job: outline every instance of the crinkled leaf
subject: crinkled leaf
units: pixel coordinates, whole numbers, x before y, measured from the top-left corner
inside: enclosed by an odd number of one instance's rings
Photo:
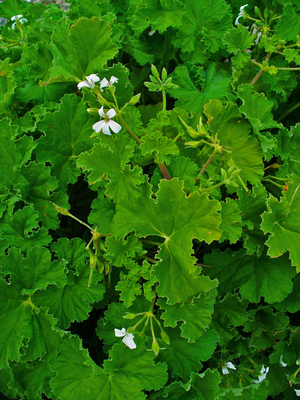
[[[78,262],[83,261],[87,258],[88,254],[85,248],[86,244],[82,239],[78,238],[73,238],[70,240],[67,238],[61,238],[56,242],[51,243],[51,250],[55,252],[60,259],[66,260],[69,266],[74,267],[76,266]]]
[[[183,23],[182,18],[185,12],[185,7],[184,3],[178,0],[144,0],[137,4],[132,20],[130,24],[135,32],[141,33],[150,26],[152,30],[158,30],[159,33],[163,33],[167,28],[171,26],[175,28],[179,27]]]
[[[79,261],[75,272],[69,271],[67,284],[62,289],[54,286],[50,286],[45,290],[37,292],[33,298],[33,302],[38,306],[46,304],[49,309],[49,313],[53,314],[58,320],[57,324],[61,328],[68,328],[71,322],[77,321],[80,322],[87,319],[92,308],[93,303],[102,300],[105,290],[104,284],[99,284],[103,277],[95,269],[89,288],[88,286],[90,271],[90,266]]]
[[[218,291],[221,296],[226,296],[227,293],[233,293],[238,288],[242,297],[252,302],[259,302],[262,295],[268,303],[283,300],[292,289],[292,279],[295,273],[286,255],[276,259],[272,259],[264,254],[260,257],[247,255],[244,250],[233,252],[229,249],[222,253],[218,250],[204,257],[205,264],[213,268],[205,268],[205,273],[213,279],[217,278],[219,281]]]
[[[60,189],[66,190],[67,183],[75,183],[81,172],[74,163],[74,159],[83,152],[91,149],[93,145],[93,140],[89,137],[92,133],[92,125],[97,121],[97,117],[92,117],[87,113],[86,108],[78,96],[72,95],[65,95],[62,100],[59,110],[54,113],[47,113],[44,118],[38,125],[39,130],[43,131],[46,135],[39,139],[37,148],[35,151],[38,161],[42,162],[49,161],[52,165],[52,174],[60,181]]]
[[[115,55],[117,51],[117,46],[110,40],[111,29],[105,20],[101,20],[98,16],[91,19],[82,18],[69,28],[64,18],[57,23],[52,36],[52,42],[50,48],[54,58],[54,70],[52,73],[58,75],[62,73],[66,78],[72,77],[78,81],[84,80],[87,75],[98,72],[98,69],[104,66],[108,59],[112,59]]]
[[[230,82],[230,78],[222,75],[216,69],[215,63],[210,63],[208,68],[205,73],[205,83],[201,85],[201,89],[197,87],[190,77],[189,72],[186,66],[177,66],[174,73],[172,74],[173,78],[173,83],[178,85],[179,88],[168,90],[171,96],[177,99],[176,106],[187,110],[193,113],[197,113],[202,112],[204,105],[212,99],[223,99],[223,98],[231,95]]]
[[[0,239],[7,241],[8,246],[16,247],[26,251],[35,246],[47,246],[51,242],[51,238],[44,228],[39,228],[38,219],[39,213],[34,210],[33,206],[27,206],[19,210],[12,216],[7,213],[4,216],[0,221]]]
[[[127,136],[118,136],[114,137],[102,137],[101,142],[95,145],[91,153],[83,153],[78,157],[77,166],[91,172],[88,177],[90,184],[98,182],[102,180],[108,180],[107,187],[107,195],[117,202],[127,198],[136,198],[140,196],[142,192],[140,185],[144,182],[145,178],[141,175],[142,169],[136,165],[132,170],[127,163],[133,153],[133,142],[128,142]]]
[[[221,214],[222,222],[220,228],[223,232],[220,241],[223,241],[227,239],[232,243],[236,243],[241,236],[242,230],[242,224],[241,213],[238,206],[237,202],[233,199],[227,198],[225,202],[221,202],[222,206]]]
[[[300,239],[300,180],[295,174],[292,178],[293,182],[289,185],[288,189],[283,193],[283,197],[279,201],[271,195],[267,201],[268,210],[262,214],[262,222],[261,227],[265,234],[270,233],[269,238],[266,243],[269,248],[268,253],[269,257],[277,257],[288,251],[293,267],[295,265],[298,273],[300,270],[300,248],[298,244]]]
[[[129,201],[125,200],[117,206],[117,211],[114,221],[113,232],[118,236],[123,236],[127,233],[134,230],[137,236],[144,236],[153,235],[162,237],[166,240],[160,247],[160,251],[158,256],[161,261],[154,268],[155,275],[160,283],[157,290],[161,296],[168,297],[169,304],[173,304],[182,300],[188,300],[199,292],[208,290],[215,286],[213,282],[208,282],[197,276],[198,267],[194,265],[196,259],[190,256],[192,252],[192,239],[196,238],[210,243],[214,240],[220,238],[221,233],[218,228],[221,221],[217,212],[219,208],[218,202],[209,200],[207,195],[192,194],[187,198],[182,190],[182,183],[174,178],[170,181],[162,180],[155,202],[151,197],[150,185],[144,185],[144,195],[135,200]],[[181,237],[185,237],[184,243]]]
[[[280,311],[285,312],[287,311],[291,313],[295,313],[300,310],[300,275],[298,274],[294,277],[293,282],[293,289],[292,291],[282,302],[273,304],[275,308],[279,310]]]
[[[188,343],[193,342],[204,334],[211,321],[214,308],[215,299],[217,292],[215,289],[193,298],[191,301],[169,306],[164,299],[159,299],[157,302],[161,309],[165,310],[161,316],[162,319],[165,320],[164,325],[167,326],[175,327],[178,322],[182,322],[180,326],[182,333],[182,337],[188,339]]]
[[[158,131],[154,132],[151,132],[142,137],[142,144],[140,145],[143,155],[147,156],[148,155],[152,155],[157,163],[161,163],[165,162],[166,164],[170,164],[170,159],[179,155],[179,149],[175,142],[169,138],[165,137]]]
[[[49,229],[56,229],[59,225],[58,213],[55,207],[52,203],[58,204],[61,207],[69,209],[68,198],[67,193],[58,192],[54,192],[58,185],[58,181],[50,175],[51,169],[50,167],[46,167],[45,164],[37,164],[34,162],[30,162],[29,164],[21,169],[21,173],[25,182],[23,192],[23,197],[28,203],[32,203],[34,207],[39,213],[39,217],[45,227]]]
[[[67,282],[64,270],[65,270],[65,263],[57,261],[51,262],[51,255],[48,249],[44,247],[39,247],[37,246],[27,252],[27,257],[23,258],[21,250],[16,248],[11,248],[7,255],[0,256],[1,271],[5,274],[9,274],[13,284],[14,283],[18,283],[22,289],[22,294],[32,295],[37,289],[45,289],[47,286],[52,285],[62,288]]]
[[[16,85],[16,83],[13,77],[13,71],[9,70],[9,59],[7,59],[1,63],[0,64],[0,113],[4,111],[5,109],[9,107],[10,101],[15,89]]]
[[[89,356],[87,350],[83,349],[79,337],[75,337],[70,340],[64,342],[60,352],[56,359],[51,362],[50,367],[57,375],[51,380],[50,384],[55,394],[62,400],[69,399],[71,396],[77,398],[84,397],[88,393],[90,400],[118,400],[124,396],[124,392],[129,397],[139,400],[145,400],[145,396],[141,391],[143,388],[149,390],[154,389],[158,390],[165,382],[167,378],[165,367],[163,364],[153,364],[154,353],[150,352],[146,352],[144,348],[140,346],[133,350],[129,349],[122,343],[115,345],[111,352],[111,358],[105,362],[104,369],[97,366]]]
[[[255,132],[267,129],[274,128],[278,126],[277,122],[273,120],[273,116],[271,112],[273,106],[273,102],[269,101],[263,93],[259,94],[253,90],[252,86],[248,84],[244,84],[239,86],[238,90],[238,94],[239,98],[243,101],[243,105],[239,109],[247,118],[252,126]]]
[[[209,53],[214,53],[224,46],[222,42],[222,38],[224,34],[232,25],[231,13],[228,4],[222,0],[209,0],[205,2],[196,2],[193,0],[184,0],[183,2],[186,6],[186,11],[183,17],[183,24],[179,26],[177,34],[172,41],[174,45],[182,50],[184,59],[191,61],[194,63],[204,63],[208,57]]]
[[[278,134],[276,138],[278,143],[278,146],[276,154],[280,156],[285,162],[285,168],[287,168],[289,173],[294,173],[300,177],[300,157],[299,153],[300,137],[300,125],[299,123],[294,126],[292,126],[289,132],[286,128],[280,129]]]
[[[158,358],[168,364],[168,369],[170,373],[175,374],[185,380],[189,379],[192,372],[201,370],[201,361],[207,361],[213,353],[216,347],[218,341],[218,337],[214,330],[210,330],[205,333],[193,343],[187,343],[187,341],[180,336],[179,328],[167,328],[166,331],[170,340],[170,345],[160,352]]]
[[[296,41],[297,39],[297,35],[299,35],[300,27],[300,12],[297,13],[294,6],[290,3],[286,3],[283,9],[283,14],[280,19],[279,19],[275,28],[275,33],[282,39],[288,42],[289,40]]]
[[[232,28],[226,32],[226,33],[223,38],[223,41],[227,46],[229,52],[236,53],[242,50],[245,50],[251,47],[254,41],[253,37],[247,28],[240,24],[236,27]]]
[[[220,300],[215,303],[213,319],[212,323],[212,327],[218,334],[220,339],[219,342],[220,346],[224,345],[239,333],[234,327],[242,326],[248,318],[248,312],[244,309],[248,306],[248,301],[244,299],[240,300],[238,294],[229,294],[222,300]]]
[[[146,252],[143,251],[142,244],[134,235],[130,235],[124,240],[121,238],[116,238],[112,236],[107,238],[105,244],[107,248],[106,252],[107,254],[107,260],[111,261],[112,264],[117,267],[120,267],[128,261],[128,258],[133,258],[137,255],[141,255]]]
[[[266,202],[267,194],[266,190],[263,185],[260,183],[252,188],[252,192],[250,193],[246,192],[243,188],[239,192],[239,198],[237,202],[242,214],[243,228],[243,244],[247,251],[247,254],[252,254],[256,253],[259,257],[264,249],[264,243],[266,238],[262,231],[260,227],[262,221],[261,216],[266,209]]]
[[[89,223],[97,227],[98,232],[105,234],[110,234],[112,230],[111,226],[115,212],[115,206],[113,202],[109,198],[99,195],[97,199],[92,202],[92,210],[89,215],[88,219]]]

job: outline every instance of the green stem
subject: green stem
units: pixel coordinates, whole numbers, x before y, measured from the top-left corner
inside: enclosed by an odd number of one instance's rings
[[[125,123],[124,119],[121,116],[119,112],[118,118],[123,125],[124,125],[127,130],[136,141],[140,144],[142,143],[140,139],[136,136],[129,126]]]
[[[159,167],[161,172],[163,176],[166,180],[170,180],[170,176],[169,176],[168,172],[164,163],[157,163],[158,167]]]
[[[217,152],[217,150],[215,149],[203,167],[198,175],[195,180],[195,182],[197,182],[199,178],[199,176],[203,174],[208,166],[211,162]]]
[[[163,109],[161,110],[165,111],[166,109],[166,90],[164,89],[162,89],[162,93],[163,105]]]
[[[292,112],[299,107],[300,107],[300,102],[290,108],[281,115],[277,121],[279,122],[283,119],[290,113]]]
[[[257,74],[252,80],[250,83],[251,86],[253,86],[258,79],[259,79],[263,72],[264,72],[262,68],[261,68],[259,72]],[[272,53],[268,53],[266,58],[265,62],[268,62],[270,58],[271,54]],[[251,61],[255,64],[260,66],[261,67],[262,65],[251,59]]]

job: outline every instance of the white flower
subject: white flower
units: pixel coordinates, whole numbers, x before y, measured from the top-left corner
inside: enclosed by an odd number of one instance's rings
[[[240,14],[239,12],[237,19],[236,17],[235,25],[238,25],[239,24],[238,20],[240,19],[238,18],[245,17],[244,13],[244,9],[247,5],[248,7],[248,4],[244,4],[246,5],[240,7]]]
[[[257,380],[253,380],[254,383],[259,383],[266,379],[266,376],[269,371],[269,367],[265,368],[264,365],[263,365],[260,372],[260,375],[259,375]]]
[[[299,390],[295,389],[294,388],[296,395],[296,396],[300,397],[300,390],[298,389]]]
[[[283,362],[283,354],[281,354],[280,359],[280,364],[284,367],[288,366],[287,365],[287,363]]]
[[[98,74],[92,74],[90,75],[85,77],[86,79],[86,80],[79,83],[78,84],[77,86],[79,90],[83,87],[87,87],[93,89],[95,86],[95,82],[97,82],[101,79],[96,75]]]
[[[222,368],[222,372],[225,376],[225,374],[229,374],[228,368],[235,370],[236,370],[236,368],[232,362],[227,362]]]
[[[109,81],[105,78],[104,77],[100,83],[100,90],[103,91],[103,88],[107,87],[111,87],[114,83],[117,83],[119,79],[113,76],[112,75]]]
[[[134,337],[135,336],[131,333],[127,333],[125,328],[123,326],[122,330],[116,329],[114,329],[116,338],[117,337],[123,337],[122,342],[131,349],[135,349],[137,347],[133,339]]]
[[[28,22],[28,20],[21,15],[21,14],[17,15],[16,15],[12,17],[11,16],[11,21],[16,21],[18,20],[22,25],[24,22]],[[17,22],[13,22],[12,27],[12,29],[15,29],[16,23]]]
[[[104,119],[94,124],[92,128],[94,129],[98,134],[102,128],[103,133],[107,135],[111,135],[110,128],[114,133],[118,133],[121,129],[121,125],[111,119],[112,118],[116,116],[116,112],[114,109],[110,109],[106,114],[104,111],[102,106],[98,111],[99,115]]]

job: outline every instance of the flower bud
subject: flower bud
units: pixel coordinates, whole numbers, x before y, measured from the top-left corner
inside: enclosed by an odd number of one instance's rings
[[[162,70],[161,76],[163,81],[166,81],[167,77],[167,71],[164,67]]]
[[[165,331],[161,330],[161,337],[164,342],[169,345],[170,345],[170,341],[168,336]]]
[[[69,211],[56,205],[54,205],[57,211],[61,214],[66,216],[70,215]]]
[[[152,345],[152,351],[155,353],[156,357],[159,353],[160,348],[159,347],[158,343],[154,338]]]
[[[128,313],[124,315],[123,318],[126,319],[134,319],[136,316],[136,314],[132,313]]]
[[[156,69],[155,65],[151,64],[151,72],[153,76],[159,80],[159,74],[157,68]]]
[[[138,102],[139,102],[141,94],[140,93],[132,97],[129,103],[130,104],[134,105]]]
[[[88,108],[87,111],[89,114],[93,114],[94,115],[98,114],[98,109],[96,108]]]

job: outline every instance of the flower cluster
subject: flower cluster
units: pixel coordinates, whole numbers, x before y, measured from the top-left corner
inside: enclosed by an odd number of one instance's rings
[[[28,22],[28,20],[27,19],[22,16],[24,15],[18,14],[20,15],[16,15],[12,17],[11,16],[11,21],[15,21],[12,25],[12,29],[15,29],[17,21],[19,21],[22,25],[24,22]]]
[[[98,134],[101,130],[106,135],[111,135],[111,129],[114,133],[118,133],[121,129],[121,125],[111,119],[116,116],[116,111],[112,108],[105,112],[103,106],[98,110],[99,116],[104,118],[93,125],[93,130]],[[113,86],[113,84],[118,82],[118,78],[111,76],[109,82],[105,77],[101,81],[97,74],[92,74],[85,77],[85,81],[82,81],[77,84],[79,90],[84,87],[90,88],[94,90],[96,82],[100,81],[100,91],[103,92],[104,88],[108,87],[108,88]]]

